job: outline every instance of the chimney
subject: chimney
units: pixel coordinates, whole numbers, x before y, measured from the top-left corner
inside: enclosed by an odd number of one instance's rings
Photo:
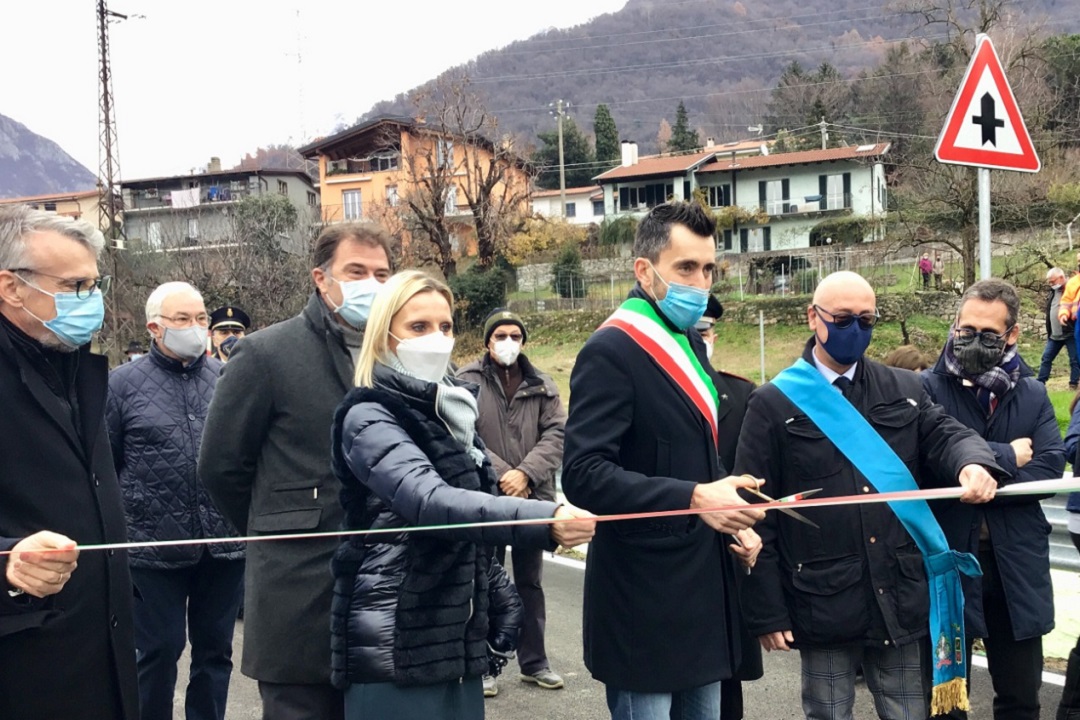
[[[628,167],[634,165],[636,161],[634,150],[636,149],[636,144],[629,141],[623,140],[621,143],[621,167]]]
[[[632,155],[632,164],[635,165],[638,163],[639,157],[638,146],[636,142],[631,142],[630,144]]]
[[[219,157],[211,157],[207,168],[207,172],[221,172],[222,168],[221,165],[221,161]]]
[[[706,146],[705,144],[706,149],[710,149],[714,147],[715,145],[715,139],[712,137],[707,137],[706,140]]]

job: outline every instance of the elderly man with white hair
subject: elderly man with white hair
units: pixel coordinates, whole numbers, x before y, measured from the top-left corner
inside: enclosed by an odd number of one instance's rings
[[[132,588],[125,551],[79,553],[75,546],[126,541],[124,513],[104,423],[108,360],[89,351],[89,342],[102,323],[108,278],[99,274],[97,259],[105,245],[103,235],[88,223],[19,205],[0,208],[0,447],[0,550],[12,553],[0,556],[0,718],[35,720],[94,717],[136,720],[138,708],[132,617]]]
[[[1063,347],[1067,350],[1070,370],[1069,387],[1070,391],[1076,391],[1080,377],[1080,364],[1078,364],[1076,346],[1073,340],[1072,322],[1063,323],[1059,317],[1059,311],[1067,277],[1061,268],[1055,267],[1047,271],[1046,280],[1050,290],[1046,306],[1046,325],[1047,339],[1038,373],[1037,380],[1045,384],[1049,378],[1053,363]]]
[[[107,414],[110,440],[133,542],[224,537],[237,534],[212,503],[197,474],[197,463],[206,416],[223,363],[207,355],[209,319],[201,293],[185,282],[167,282],[153,291],[146,304],[146,326],[151,336],[150,354],[116,368],[110,375]],[[232,664],[232,638],[240,601],[243,576],[243,549],[236,543],[132,549],[130,560],[132,576],[141,598],[135,604],[135,628],[142,720],[172,720],[178,660],[190,635],[191,669],[186,694],[187,720],[220,720],[224,717]]]

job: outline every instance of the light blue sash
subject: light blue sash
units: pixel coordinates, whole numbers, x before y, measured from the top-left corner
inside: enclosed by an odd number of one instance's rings
[[[975,578],[982,573],[973,555],[952,551],[936,519],[924,500],[888,502],[889,506],[915,541],[923,556],[930,587],[930,637],[933,642],[934,683],[931,715],[943,714],[954,708],[968,709],[965,681],[966,670],[963,599],[959,572]],[[811,420],[879,493],[919,490],[906,465],[856,408],[833,387],[812,364],[802,359],[780,373],[771,383]]]

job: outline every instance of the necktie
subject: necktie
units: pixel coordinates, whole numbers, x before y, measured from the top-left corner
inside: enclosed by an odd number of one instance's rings
[[[851,380],[845,376],[841,376],[832,382],[834,387],[838,388],[845,397],[849,396],[851,388],[853,384]]]

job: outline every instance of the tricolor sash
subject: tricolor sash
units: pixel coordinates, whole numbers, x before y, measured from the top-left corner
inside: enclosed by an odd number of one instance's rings
[[[631,337],[660,367],[671,378],[703,416],[710,427],[714,443],[718,443],[718,411],[719,401],[716,388],[692,350],[688,339],[684,334],[673,332],[660,318],[650,303],[640,298],[629,298],[600,326],[618,328]]]
[[[969,710],[965,680],[967,663],[964,627],[964,602],[959,573],[976,577],[982,574],[977,561],[972,555],[951,550],[943,532],[926,502],[922,500],[887,503],[917,544],[923,556],[930,589],[930,636],[933,652],[933,685],[931,715],[944,714],[955,708]],[[783,371],[771,382],[814,423],[878,492],[919,490],[906,465],[856,408],[831,386],[813,365],[802,359]]]

